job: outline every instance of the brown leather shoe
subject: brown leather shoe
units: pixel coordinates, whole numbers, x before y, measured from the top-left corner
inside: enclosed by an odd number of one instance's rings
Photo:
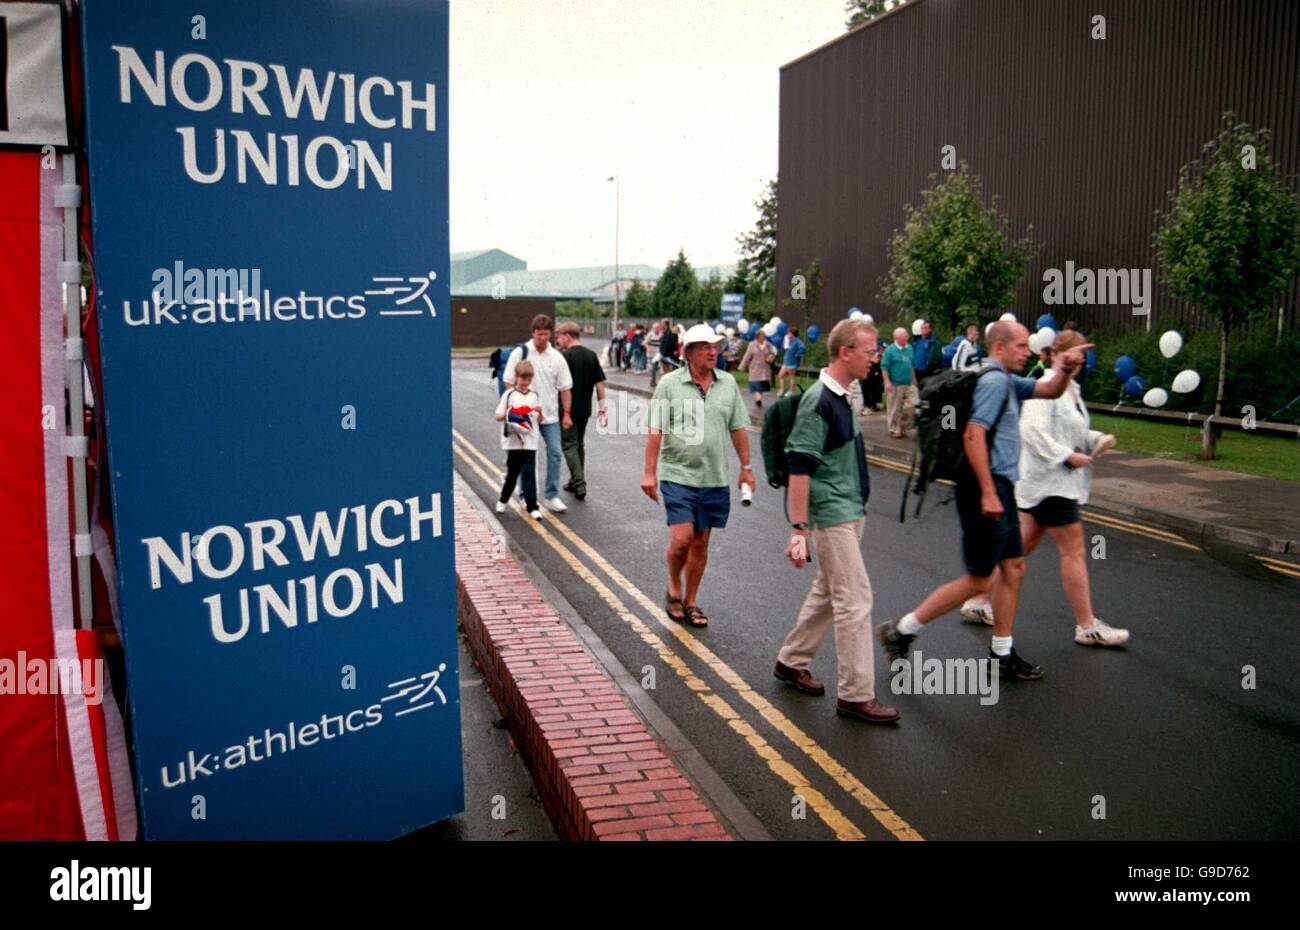
[[[791,668],[777,660],[773,673],[775,678],[804,693],[816,696],[822,696],[825,692],[824,684],[812,678],[808,670]]]
[[[841,699],[837,700],[837,714],[870,723],[881,724],[889,724],[897,722],[901,716],[900,712],[895,708],[883,705],[875,698],[865,702],[847,702]]]

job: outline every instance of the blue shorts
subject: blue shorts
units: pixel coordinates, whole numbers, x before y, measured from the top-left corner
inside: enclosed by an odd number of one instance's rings
[[[730,491],[728,487],[697,488],[669,481],[660,481],[659,490],[665,506],[668,526],[686,523],[692,524],[697,531],[725,527],[729,516],[730,506]]]
[[[770,390],[770,382],[766,380],[751,380],[748,382],[751,393],[764,393]]]

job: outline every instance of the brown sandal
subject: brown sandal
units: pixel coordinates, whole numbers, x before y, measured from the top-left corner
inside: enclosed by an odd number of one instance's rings
[[[683,604],[680,598],[672,596],[669,592],[665,594],[665,610],[668,617],[675,622],[683,622],[687,620],[687,615]],[[674,609],[681,611],[680,613],[675,613]]]
[[[694,605],[685,606],[686,615],[683,619],[692,627],[699,628],[706,628],[709,624],[708,618],[698,606]]]

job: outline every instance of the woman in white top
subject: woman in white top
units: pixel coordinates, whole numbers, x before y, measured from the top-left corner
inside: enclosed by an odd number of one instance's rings
[[[1053,536],[1060,558],[1062,584],[1076,616],[1075,641],[1083,645],[1121,646],[1129,639],[1129,631],[1112,627],[1093,616],[1087,567],[1085,540],[1079,505],[1087,503],[1092,459],[1114,445],[1114,437],[1091,429],[1089,416],[1076,381],[1057,399],[1026,400],[1021,407],[1019,477],[1015,489],[1024,554],[1028,557],[1047,534]],[[993,625],[992,605],[986,597],[967,601],[962,607],[963,617]],[[1047,356],[1083,344],[1085,338],[1077,332],[1065,331],[1056,336]],[[1058,370],[1048,370],[1042,378],[1062,376]]]
[[[1063,586],[1076,616],[1075,641],[1083,645],[1118,646],[1128,641],[1129,631],[1111,627],[1093,616],[1087,568],[1085,538],[1078,506],[1087,503],[1093,458],[1114,444],[1114,438],[1091,429],[1089,416],[1076,381],[1059,397],[1053,400],[1028,400],[1023,403],[1020,420],[1021,450],[1019,466],[1020,477],[1015,487],[1023,546],[1028,557],[1047,534],[1051,535],[1059,552]],[[1050,351],[1054,354],[1084,343],[1084,337],[1076,331],[1065,331],[1056,336]],[[1049,370],[1043,377],[1065,377],[1059,370]]]

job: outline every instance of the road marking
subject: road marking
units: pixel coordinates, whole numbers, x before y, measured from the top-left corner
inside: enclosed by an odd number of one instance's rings
[[[662,626],[715,672],[766,720],[795,745],[899,840],[919,840],[924,838],[877,796],[869,788],[761,695],[756,692],[744,679],[684,627],[667,619],[658,605],[598,553],[572,529],[552,515],[547,515],[551,525],[557,529],[611,579],[614,584],[632,597]],[[453,429],[453,434],[462,445],[499,473],[482,452],[462,434]]]
[[[1267,568],[1277,573],[1283,574],[1291,577],[1300,578],[1300,564],[1251,553],[1251,557],[1262,563]]]
[[[741,736],[753,752],[766,763],[770,770],[796,791],[840,840],[866,840],[862,831],[811,784],[810,780],[786,760],[719,695],[712,693],[707,684],[692,672],[684,660],[679,656],[637,616],[566,547],[539,522],[532,519],[512,500],[511,507],[525,525],[534,531],[555,550],[571,569],[601,597],[620,619],[629,625],[683,681],[688,688],[732,729]],[[453,449],[466,465],[480,477],[489,488],[497,487],[505,475],[460,433],[453,431],[461,443],[453,443]],[[469,457],[466,448],[484,460],[491,474]]]

